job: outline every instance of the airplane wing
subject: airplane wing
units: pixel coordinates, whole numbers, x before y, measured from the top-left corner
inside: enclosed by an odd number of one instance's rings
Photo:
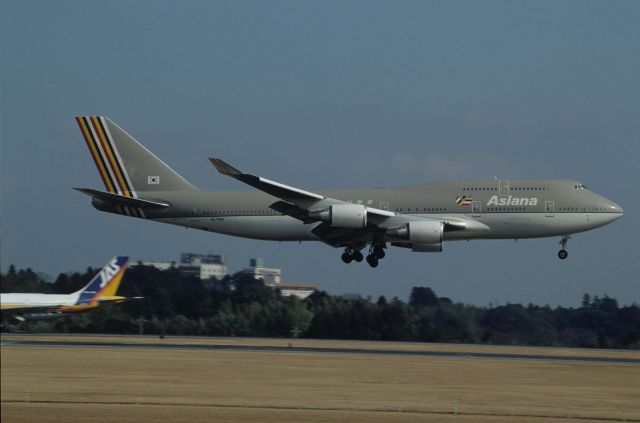
[[[48,306],[38,305],[16,304],[2,304],[1,312],[3,319],[8,318],[14,319],[20,322],[28,321],[28,316],[38,315],[41,316],[45,316],[47,318],[61,317],[65,315],[60,310],[59,306],[46,305]]]
[[[317,222],[317,220],[313,219],[308,216],[308,211],[292,203],[285,201],[281,200],[273,203],[269,206],[271,209],[281,213],[299,220],[306,224]]]
[[[311,231],[326,243],[333,246],[344,246],[359,242],[365,242],[370,235],[377,232],[382,238],[387,230],[401,231],[405,227],[412,222],[429,222],[442,225],[444,231],[465,230],[484,230],[488,229],[485,225],[473,219],[456,217],[439,218],[426,216],[406,215],[353,203],[325,196],[244,172],[217,158],[209,158],[211,162],[220,173],[234,178],[280,199],[269,206],[274,210],[297,219],[306,224],[319,223]]]
[[[27,311],[30,312],[39,312],[54,311],[61,307],[58,305],[39,305],[17,304],[2,304],[1,312],[4,314],[11,314],[23,312]]]
[[[225,175],[230,176],[264,192],[284,200],[270,205],[273,209],[296,218],[301,217],[321,208],[339,204],[350,205],[352,204],[347,202],[290,186],[261,177],[243,172],[235,168],[222,160],[215,158],[208,158],[219,172]],[[378,216],[383,218],[395,216],[394,212],[369,207],[365,207],[367,215]],[[318,221],[322,219],[312,219],[312,221]],[[296,205],[297,209],[291,208]]]
[[[215,158],[208,158],[219,172],[225,175],[230,176],[269,194],[281,198],[285,198],[316,201],[326,199],[324,196],[286,185],[257,176],[245,173],[235,168],[222,160]]]
[[[17,304],[2,304],[1,312],[3,317],[11,317],[21,322],[28,320],[34,316],[38,316],[38,318],[52,318],[67,316],[68,310],[67,309],[74,306],[50,305],[39,305]],[[144,297],[129,297],[114,296],[110,297],[103,297],[97,300],[98,303],[102,305],[119,303],[127,301],[144,299]]]

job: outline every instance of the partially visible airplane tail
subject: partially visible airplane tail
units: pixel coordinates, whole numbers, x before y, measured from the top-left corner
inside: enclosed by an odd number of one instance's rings
[[[110,260],[88,284],[74,294],[79,294],[76,305],[94,304],[103,300],[125,299],[122,297],[116,297],[115,295],[118,289],[127,266],[129,257],[123,256],[118,256]]]
[[[196,188],[118,126],[107,117],[93,116],[75,117],[108,193],[129,197],[137,198],[137,192],[146,191],[196,190]]]

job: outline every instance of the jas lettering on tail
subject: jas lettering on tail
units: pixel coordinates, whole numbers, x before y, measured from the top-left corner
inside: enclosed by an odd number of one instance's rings
[[[117,262],[117,258],[114,258],[101,270],[100,275],[101,280],[102,280],[100,284],[100,288],[103,288],[112,278],[120,270],[120,266],[118,266]]]

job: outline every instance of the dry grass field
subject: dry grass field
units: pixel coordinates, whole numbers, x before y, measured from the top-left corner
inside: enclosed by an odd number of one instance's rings
[[[92,347],[32,347],[6,345],[1,348],[1,422],[56,422],[69,420],[75,422],[205,422],[497,422],[640,421],[640,365],[524,360],[479,359],[365,354],[152,349]],[[362,349],[390,349],[390,343],[344,343],[333,341],[295,341],[296,344],[351,347],[355,344]],[[393,344],[398,348],[434,348],[464,351],[465,345]],[[504,353],[540,353],[540,349],[489,347]],[[156,342],[224,342],[220,339],[173,338]],[[226,340],[250,345],[290,342],[285,340]],[[117,337],[118,342],[150,342],[151,338]],[[625,356],[640,357],[638,352],[619,352]],[[577,356],[577,350],[566,350],[565,355]],[[602,355],[615,356],[615,352],[605,351]],[[12,336],[2,336],[3,342],[10,341]],[[553,353],[562,355],[562,349]]]

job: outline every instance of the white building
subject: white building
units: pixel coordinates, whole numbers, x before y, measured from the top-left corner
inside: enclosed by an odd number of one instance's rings
[[[262,280],[265,285],[268,286],[279,289],[282,296],[295,296],[301,299],[304,299],[311,295],[317,288],[315,285],[307,284],[282,284],[281,277],[282,269],[264,267],[264,260],[261,258],[255,258],[250,260],[250,264],[248,268],[243,269],[241,273],[252,276],[255,279]]]
[[[203,280],[213,277],[220,280],[228,275],[228,269],[223,259],[222,255],[208,254],[207,255],[190,253],[181,253],[180,268],[181,272],[187,274],[191,273]]]
[[[203,280],[213,277],[220,280],[228,275],[228,269],[221,255],[207,254],[181,253],[180,262],[142,261],[142,265],[151,266],[161,270],[167,270],[171,268],[177,268],[183,274],[196,276]],[[133,267],[139,263],[132,263]]]
[[[240,272],[244,274],[253,276],[255,279],[263,281],[265,285],[274,287],[281,283],[281,269],[273,268],[268,268],[264,267],[264,260],[261,258],[250,259],[250,265],[246,268]]]
[[[219,280],[221,280],[228,275],[228,270],[226,265],[222,264],[201,264],[200,267],[200,279],[208,279],[214,277]]]

